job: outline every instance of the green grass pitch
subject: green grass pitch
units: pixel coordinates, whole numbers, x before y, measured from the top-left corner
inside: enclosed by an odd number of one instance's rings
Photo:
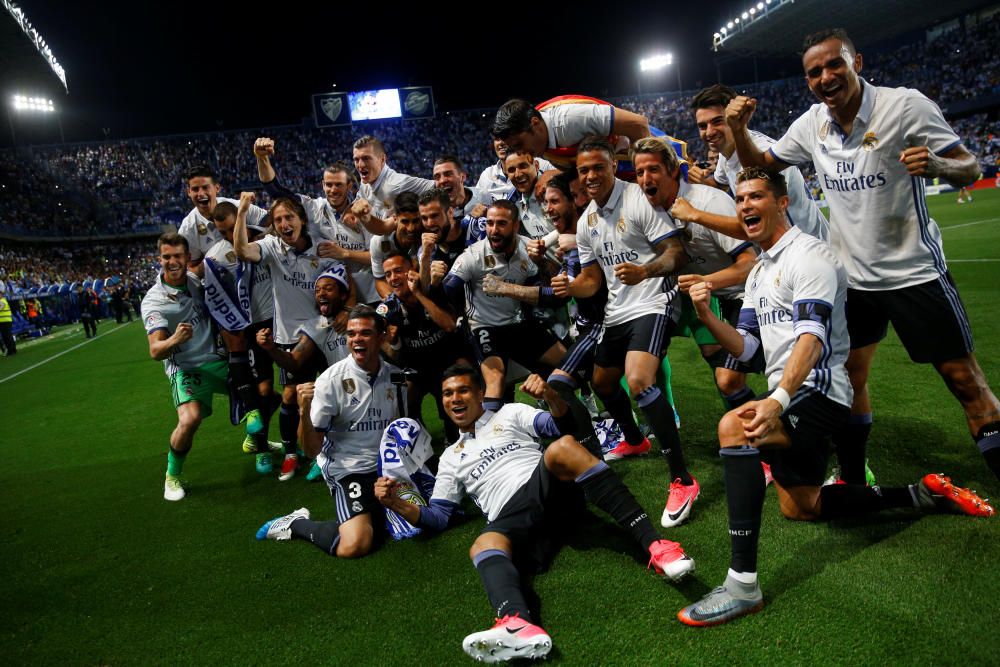
[[[333,506],[323,484],[258,477],[220,400],[199,433],[185,469],[190,495],[178,504],[162,500],[166,442],[176,418],[160,363],[149,360],[144,334],[137,322],[118,329],[104,320],[100,339],[84,345],[80,326],[65,327],[47,339],[25,344],[16,358],[0,359],[0,471],[1,653],[8,664],[397,664],[420,665],[463,664],[462,636],[491,625],[492,613],[467,552],[483,523],[479,515],[440,536],[392,544],[357,562],[332,559],[305,543],[255,542],[253,533],[264,520],[307,505],[317,518],[333,518]],[[644,556],[596,510],[533,586],[541,600],[541,621],[554,638],[553,662],[577,665],[888,663],[956,662],[996,665],[1000,649],[995,623],[1000,587],[1000,521],[936,515],[913,520],[892,514],[857,522],[802,524],[780,518],[773,490],[767,493],[759,568],[766,601],[764,612],[716,629],[691,629],[674,620],[676,611],[722,581],[728,564],[726,509],[714,429],[723,408],[692,342],[679,338],[671,347],[682,440],[703,492],[689,523],[668,533],[698,562],[696,574],[676,587],[646,571]],[[966,430],[961,411],[931,367],[910,364],[896,337],[889,336],[876,358],[872,381],[875,421],[869,448],[872,466],[882,484],[911,483],[926,472],[942,471],[1000,501],[1000,485],[985,466]],[[997,389],[1000,383],[1000,233],[1000,191],[979,191],[972,205],[956,206],[953,193],[929,198],[930,211],[941,226],[951,269],[972,319],[981,364]],[[659,455],[614,466],[654,518],[665,500],[666,472]]]

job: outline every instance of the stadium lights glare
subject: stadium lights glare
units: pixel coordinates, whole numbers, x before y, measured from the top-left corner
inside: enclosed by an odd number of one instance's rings
[[[22,95],[15,95],[12,99],[12,105],[15,110],[22,111],[54,112],[55,108],[52,100],[39,97],[29,97]]]
[[[641,59],[639,63],[641,71],[648,71],[665,68],[673,63],[672,54],[668,53],[666,54],[660,54]]]

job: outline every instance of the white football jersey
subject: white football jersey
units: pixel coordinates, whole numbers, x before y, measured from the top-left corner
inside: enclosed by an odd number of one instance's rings
[[[435,187],[435,181],[399,173],[387,165],[384,165],[382,170],[375,182],[371,184],[360,183],[359,197],[368,201],[372,208],[372,215],[384,219],[391,215],[396,197],[403,192],[412,192],[418,195]]]
[[[535,426],[535,419],[545,412],[521,403],[508,403],[497,412],[486,411],[476,423],[474,433],[462,433],[460,439],[442,453],[431,499],[444,500],[458,504],[464,494],[468,494],[490,522],[494,520],[508,501],[530,478],[542,457],[541,447],[536,440],[539,436]]]
[[[802,385],[825,395],[833,401],[849,407],[852,402],[853,393],[844,364],[850,351],[845,312],[847,282],[846,273],[828,244],[792,226],[772,248],[760,254],[756,265],[748,276],[738,329],[758,337],[763,347],[768,385],[773,390],[778,386],[796,340],[803,334],[813,334],[823,342],[823,353]]]
[[[351,357],[347,357],[326,369],[316,380],[310,412],[310,419],[315,430],[326,433],[321,453],[316,459],[329,486],[347,474],[375,472],[377,466],[379,447],[383,432],[390,423],[402,414],[397,399],[397,389],[390,381],[390,373],[400,371],[397,367],[382,361],[377,374],[372,379]],[[406,395],[404,387],[402,399],[405,405]]]
[[[337,333],[330,320],[322,315],[318,315],[302,324],[297,332],[298,336],[306,336],[313,342],[324,356],[328,367],[350,356],[347,344],[346,335]]]
[[[898,159],[904,148],[927,145],[936,155],[945,153],[962,144],[935,103],[914,89],[877,87],[862,81],[862,101],[850,134],[845,136],[825,105],[816,103],[793,123],[785,135],[769,149],[772,155],[786,164],[801,164],[812,160],[830,207],[831,243],[848,274],[851,288],[870,291],[898,289],[935,280],[947,271],[939,229],[927,212],[924,178],[911,176]]]
[[[187,240],[192,261],[198,261],[202,259],[209,248],[215,243],[224,237],[216,228],[214,222],[203,216],[195,206],[184,218],[178,228],[178,233]],[[267,215],[267,210],[255,205],[251,205],[247,213],[247,223],[251,225],[258,225]],[[229,202],[239,207],[239,200],[222,197],[217,197],[217,203]]]
[[[169,377],[179,370],[190,370],[209,362],[224,359],[215,343],[212,321],[204,305],[201,282],[194,274],[187,274],[187,289],[179,289],[163,282],[161,273],[142,299],[141,312],[147,335],[161,329],[172,335],[180,323],[190,323],[193,328],[193,335],[190,340],[174,348],[171,355],[163,361],[165,372]]]
[[[582,268],[596,262],[604,273],[609,292],[605,313],[605,326],[614,326],[650,314],[664,314],[677,293],[675,280],[661,277],[644,280],[636,285],[626,286],[615,277],[614,266],[624,263],[642,265],[659,256],[654,247],[662,240],[680,234],[683,228],[665,211],[652,208],[639,185],[615,179],[615,184],[607,203],[603,208],[592,200],[579,219],[577,225],[577,244]]]
[[[483,276],[493,273],[507,283],[522,285],[538,273],[537,266],[528,258],[525,239],[517,235],[517,250],[508,258],[502,254],[494,253],[486,238],[468,247],[457,259],[451,269],[449,275],[454,275],[464,281],[466,294],[466,316],[472,328],[503,326],[517,323],[522,320],[522,305],[520,301],[507,297],[489,296],[484,293],[482,288]]]
[[[791,166],[781,172],[786,180],[789,201],[787,216],[791,225],[799,227],[804,231],[824,241],[829,240],[829,223],[809,192],[804,179],[798,167]],[[728,186],[735,193],[737,181],[737,175],[743,168],[735,151],[727,160],[720,154],[714,177],[717,183]],[[766,151],[775,143],[774,139],[760,132],[750,131],[750,137],[758,150]]]
[[[586,137],[594,135],[606,137],[612,133],[614,118],[614,106],[579,102],[578,104],[563,104],[548,108],[540,112],[548,130],[549,148],[566,147],[575,146]]]
[[[691,261],[683,268],[682,272],[703,275],[708,275],[732,266],[737,256],[749,248],[754,248],[753,243],[732,238],[699,225],[686,223],[683,243]],[[692,185],[681,181],[678,196],[686,199],[696,209],[728,217],[736,217],[734,200],[717,188],[701,185]],[[713,290],[714,295],[726,298],[742,298],[743,284]]]
[[[499,160],[482,171],[475,188],[485,193],[490,202],[508,198],[513,188],[506,174],[503,162]],[[535,158],[540,173],[544,172],[553,168],[551,163],[543,158]]]
[[[267,236],[257,241],[262,257],[261,263],[271,270],[274,307],[274,340],[280,344],[292,344],[297,341],[296,332],[304,323],[316,315],[315,296],[314,292],[316,277],[331,267],[343,267],[339,261],[328,258],[321,258],[315,255],[315,243],[304,252],[300,253],[276,236]]]
[[[307,213],[309,221],[322,239],[333,241],[346,250],[369,252],[372,235],[360,222],[356,228],[349,225],[337,212],[325,197],[312,198],[300,193],[300,199]],[[356,285],[358,303],[371,303],[380,299],[375,288],[370,263],[345,262]]]

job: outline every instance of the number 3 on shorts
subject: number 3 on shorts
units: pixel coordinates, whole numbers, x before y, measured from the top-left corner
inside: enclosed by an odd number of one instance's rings
[[[350,498],[355,499],[360,498],[362,494],[361,486],[359,482],[350,482],[348,486],[348,494]]]

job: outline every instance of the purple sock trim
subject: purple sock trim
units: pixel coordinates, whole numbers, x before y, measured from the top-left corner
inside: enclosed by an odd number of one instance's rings
[[[599,474],[605,470],[609,469],[609,467],[604,461],[600,461],[585,471],[574,480],[577,483],[581,483]]]
[[[635,401],[640,408],[645,408],[661,396],[661,390],[655,385],[649,387],[638,394]]]
[[[848,422],[850,424],[869,424],[869,425],[873,423],[873,413],[865,413],[863,414],[850,414]]]
[[[570,377],[566,375],[559,374],[553,373],[547,379],[547,383],[560,382],[566,384],[575,389],[577,388],[577,383]]]
[[[472,560],[474,566],[478,567],[480,563],[489,558],[495,556],[503,557],[509,559],[511,558],[510,554],[498,549],[487,549],[475,555]]]

